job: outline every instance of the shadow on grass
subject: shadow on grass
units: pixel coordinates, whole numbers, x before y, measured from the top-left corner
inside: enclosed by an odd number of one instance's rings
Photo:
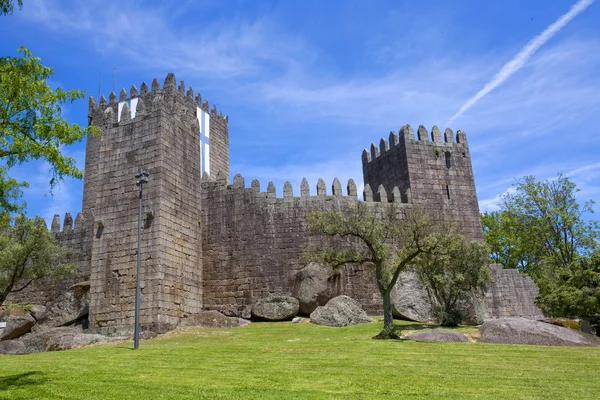
[[[42,372],[38,371],[31,371],[24,373],[0,377],[0,392],[8,390],[13,387],[17,386],[21,388],[26,386],[39,385],[44,384],[47,380]]]

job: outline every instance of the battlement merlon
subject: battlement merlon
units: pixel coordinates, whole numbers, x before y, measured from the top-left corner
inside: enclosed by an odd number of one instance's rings
[[[430,133],[423,125],[418,126],[416,137],[413,128],[408,124],[399,129],[399,136],[393,131],[390,132],[389,139],[382,138],[378,147],[375,143],[371,143],[370,149],[364,149],[362,153],[362,161],[363,165],[368,163],[398,146],[401,142],[408,141],[412,141],[418,143],[430,143],[444,147],[450,146],[458,149],[464,152],[468,152],[468,145],[466,135],[464,131],[458,130],[455,136],[451,128],[446,128],[442,137],[441,131],[434,125]]]
[[[179,103],[187,106],[187,111],[195,115],[197,107],[210,114],[212,118],[217,118],[227,123],[229,118],[214,106],[211,108],[208,101],[198,93],[195,97],[192,87],[186,88],[184,81],[180,81],[179,86],[177,87],[174,73],[170,73],[166,76],[162,89],[156,77],[152,83],[150,92],[147,83],[142,82],[139,92],[136,86],[132,85],[128,93],[124,88],[120,90],[118,102],[115,92],[110,93],[108,103],[105,96],[101,95],[98,104],[92,95],[89,96],[88,115],[90,123],[96,125],[101,125],[107,123],[124,123],[155,109],[167,99],[178,97]],[[135,104],[135,110],[133,110],[133,104]]]

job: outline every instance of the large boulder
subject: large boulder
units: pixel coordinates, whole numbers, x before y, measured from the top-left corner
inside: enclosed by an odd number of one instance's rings
[[[49,328],[43,331],[26,335],[17,341],[23,344],[19,354],[23,354],[50,351],[60,351],[92,344],[125,339],[118,337],[109,337],[97,334],[90,334],[83,332],[79,327],[59,327],[55,328]],[[13,345],[18,349],[22,345]]]
[[[399,276],[395,286],[391,292],[392,313],[395,318],[419,322],[431,322],[436,320],[433,308],[432,301],[429,295],[428,290],[423,284],[417,274],[412,271],[403,271]]]
[[[558,326],[546,323],[522,318],[503,318],[485,322],[479,329],[481,333],[480,341],[488,343],[519,344],[560,346],[600,346],[600,338],[593,335],[575,331],[571,329]]]
[[[319,306],[310,315],[310,319],[314,324],[336,327],[340,327],[357,324],[373,322],[373,319],[368,316],[357,301],[345,295],[341,295],[332,299],[324,306]]]
[[[38,323],[35,330],[38,331],[53,327],[58,327],[71,325],[81,320],[86,318],[89,313],[89,281],[85,281],[73,286],[54,301],[48,304],[45,311],[42,316],[38,319]]]
[[[332,275],[332,268],[315,262],[311,262],[296,273],[294,282],[293,295],[300,303],[299,314],[304,315],[309,315],[315,310],[317,306],[323,306],[332,298],[339,294],[335,287],[336,277],[339,281],[339,274]]]
[[[36,324],[36,320],[29,314],[24,314],[26,315],[18,316],[12,315],[6,318],[6,326],[3,331],[0,337],[0,341],[10,340],[18,338],[27,333],[30,332],[32,327]]]
[[[407,338],[413,340],[417,341],[434,342],[467,342],[469,341],[466,335],[452,330],[446,329],[429,329],[408,335],[407,334]]]
[[[27,352],[25,346],[22,341],[16,340],[8,340],[0,342],[0,354],[26,354]]]
[[[299,308],[299,301],[293,297],[278,295],[272,295],[267,297],[260,299],[253,304],[251,313],[254,318],[266,321],[277,321],[290,320],[297,315]]]
[[[217,311],[211,310],[213,311],[204,311],[200,313],[181,320],[179,326],[184,327],[195,326],[207,328],[232,328],[242,326],[249,324],[249,321],[241,318],[233,317],[228,317]]]

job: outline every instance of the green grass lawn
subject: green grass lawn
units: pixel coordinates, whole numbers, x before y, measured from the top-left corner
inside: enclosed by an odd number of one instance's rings
[[[376,341],[370,339],[381,330],[381,322],[345,328],[328,328],[305,323],[296,324],[288,323],[254,323],[248,326],[234,329],[209,329],[189,328],[184,331],[175,331],[152,340],[142,341],[138,351],[133,351],[131,342],[114,343],[66,351],[14,356],[0,356],[0,399],[211,399],[260,398],[283,399],[341,398],[386,398],[529,399],[533,398],[556,399],[597,399],[600,392],[600,348],[546,347],[468,343],[421,343],[409,341]]]

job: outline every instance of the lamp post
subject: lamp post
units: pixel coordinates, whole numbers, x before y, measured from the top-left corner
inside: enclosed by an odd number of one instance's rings
[[[148,178],[149,174],[141,169],[135,176],[137,180],[136,184],[139,188],[139,197],[138,220],[138,237],[137,260],[136,283],[135,317],[134,336],[134,348],[136,351],[139,347],[139,325],[140,303],[140,276],[141,254],[141,249],[142,207],[143,185],[144,183],[148,183]]]

